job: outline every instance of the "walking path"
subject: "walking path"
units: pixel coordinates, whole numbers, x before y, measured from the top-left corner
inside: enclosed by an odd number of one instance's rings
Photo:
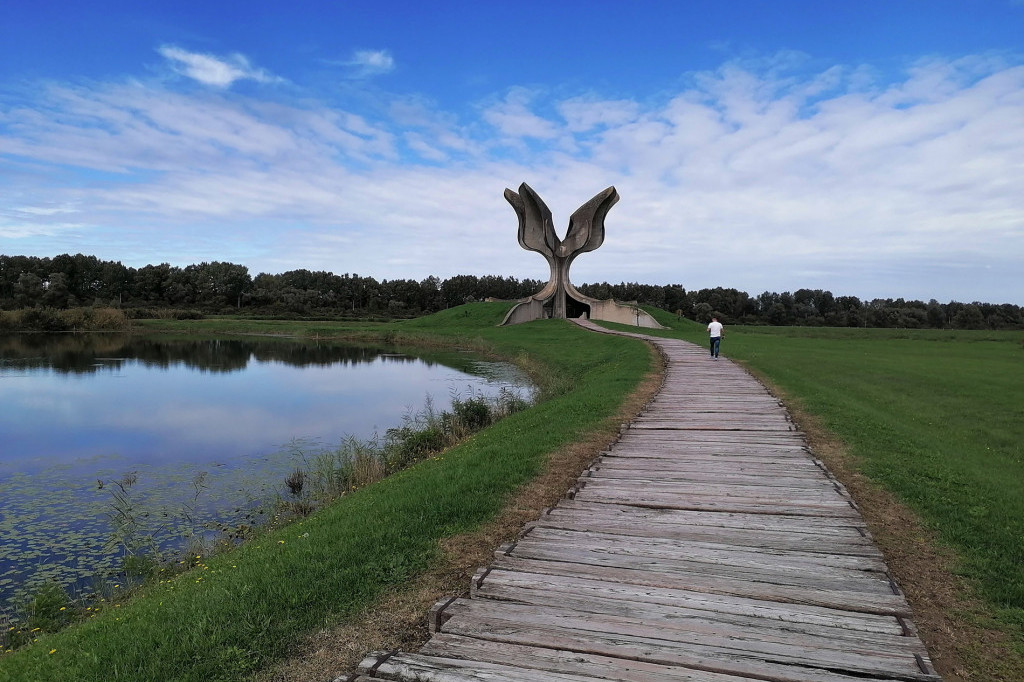
[[[666,380],[658,395],[558,505],[525,528],[518,541],[498,550],[494,562],[473,577],[469,597],[441,601],[430,613],[432,637],[418,653],[393,652],[368,656],[349,681],[395,680],[443,682],[627,680],[633,682],[738,682],[751,679],[784,682],[851,682],[869,680],[939,680],[910,619],[910,611],[847,492],[812,454],[780,402],[746,372],[725,358],[711,361],[706,350],[680,340],[643,337],[659,347],[667,359]],[[583,321],[581,325],[597,331],[608,331]]]

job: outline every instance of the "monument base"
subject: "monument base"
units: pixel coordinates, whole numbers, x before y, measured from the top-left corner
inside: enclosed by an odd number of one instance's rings
[[[612,322],[644,328],[664,329],[651,315],[639,308],[636,302],[621,303],[611,299],[604,300],[592,299],[578,300],[566,295],[566,317]],[[500,326],[504,326],[543,319],[553,318],[553,301],[530,297],[519,302],[508,312]]]

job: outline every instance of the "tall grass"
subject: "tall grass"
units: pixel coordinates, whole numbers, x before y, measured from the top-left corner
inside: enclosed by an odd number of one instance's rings
[[[429,396],[423,410],[404,414],[402,426],[387,429],[384,435],[366,439],[348,436],[336,447],[306,451],[299,445],[291,453],[302,464],[288,477],[287,486],[292,490],[292,507],[307,512],[316,505],[330,502],[358,488],[374,483],[427,457],[436,455],[454,446],[473,434],[529,407],[530,403],[515,392],[505,389],[492,398],[482,395],[452,398],[450,411],[436,411]]]
[[[132,321],[122,310],[106,307],[85,307],[68,309],[32,308],[10,311],[0,311],[0,332],[25,332],[110,331],[129,331],[132,327]]]
[[[40,637],[36,644],[0,658],[0,680],[235,680],[288,654],[304,635],[344,620],[430,565],[437,555],[440,538],[479,527],[498,513],[511,493],[540,471],[548,453],[604,425],[650,368],[651,356],[642,344],[610,336],[591,334],[562,321],[547,321],[506,328],[495,327],[508,306],[478,304],[405,325],[386,325],[377,331],[492,351],[505,357],[523,357],[546,374],[544,401],[497,423],[438,457],[428,457],[374,484],[350,492],[302,521],[276,530],[227,554],[199,558],[194,570],[148,588],[144,594],[59,633]],[[319,328],[342,336],[351,330],[336,326]]]

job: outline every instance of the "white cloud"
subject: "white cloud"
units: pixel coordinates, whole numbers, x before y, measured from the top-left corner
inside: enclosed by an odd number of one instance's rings
[[[157,51],[172,63],[172,68],[179,73],[207,85],[219,87],[227,87],[239,80],[253,80],[264,83],[279,80],[263,70],[252,67],[247,58],[240,54],[236,53],[223,58],[207,54],[191,52],[172,45],[160,46]]]
[[[573,98],[559,103],[558,110],[565,120],[570,131],[577,132],[585,132],[601,127],[610,127],[626,124],[636,119],[640,110],[639,104],[628,100],[614,101],[603,101],[598,98]]]
[[[350,59],[340,64],[349,67],[350,71],[349,75],[353,78],[366,78],[387,73],[395,69],[395,61],[388,50],[356,50]]]
[[[254,272],[309,268],[393,278],[466,273],[547,277],[544,260],[517,247],[514,214],[502,197],[502,189],[529,182],[551,207],[560,234],[573,210],[607,185],[616,185],[623,200],[609,213],[606,245],[573,263],[574,282],[631,279],[688,286],[732,286],[752,292],[822,286],[838,294],[973,298],[945,288],[971,284],[961,273],[977,267],[996,297],[1024,303],[1024,285],[1009,265],[982,270],[986,264],[1024,261],[1024,127],[1024,67],[981,59],[920,62],[900,82],[881,84],[864,68],[830,68],[803,76],[728,64],[655,103],[601,98],[593,93],[554,100],[523,88],[511,88],[493,104],[461,118],[424,97],[393,97],[378,109],[387,115],[363,115],[317,103],[285,104],[218,91],[183,94],[141,83],[48,88],[29,101],[1,109],[0,144],[8,158],[20,158],[19,174],[7,177],[13,199],[0,230],[20,239],[3,248],[17,253],[22,242],[44,255],[60,241],[43,238],[68,222],[54,207],[74,205],[85,251],[91,224],[108,226],[93,239],[111,250],[96,255],[130,262],[125,249],[150,262],[226,259],[246,264]],[[81,168],[79,181],[68,181],[68,166]]]
[[[535,94],[524,88],[517,87],[510,90],[503,101],[488,107],[482,111],[483,119],[492,125],[505,137],[515,139],[528,138],[549,140],[558,136],[559,131],[555,123],[539,116],[530,110],[529,106]]]

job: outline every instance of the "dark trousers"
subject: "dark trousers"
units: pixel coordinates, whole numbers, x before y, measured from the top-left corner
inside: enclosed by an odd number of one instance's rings
[[[712,357],[718,357],[719,353],[719,349],[721,341],[721,337],[710,337],[710,352]]]

